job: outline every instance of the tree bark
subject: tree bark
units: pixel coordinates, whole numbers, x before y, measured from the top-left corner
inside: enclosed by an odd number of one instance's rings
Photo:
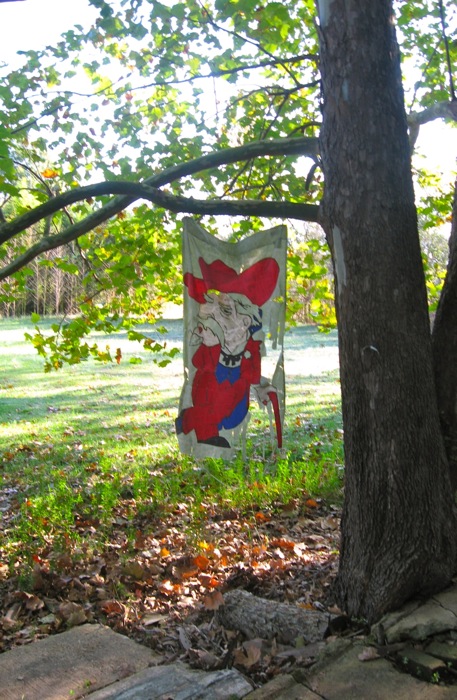
[[[221,624],[229,629],[240,631],[249,639],[258,638],[269,640],[275,638],[282,644],[295,644],[297,639],[308,644],[318,641],[322,641],[330,621],[330,615],[316,610],[306,610],[294,604],[282,603],[258,597],[239,588],[224,594],[224,604],[218,610],[218,619]]]
[[[432,593],[448,585],[455,568],[454,516],[447,462],[438,418],[425,284],[421,260],[398,51],[390,1],[318,0],[324,105],[321,150],[325,180],[322,219],[332,253],[335,274],[345,446],[346,476],[340,562],[337,589],[340,604],[349,614],[373,621],[414,595]]]
[[[449,259],[446,277],[435,318],[433,326],[432,339],[436,386],[437,390],[439,414],[449,465],[451,482],[454,493],[457,489],[457,180],[454,195],[452,227],[449,242]]]

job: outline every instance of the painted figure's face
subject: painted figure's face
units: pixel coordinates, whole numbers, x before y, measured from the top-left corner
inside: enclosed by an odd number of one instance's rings
[[[206,302],[200,305],[198,317],[199,325],[196,331],[201,338],[204,344],[211,346],[220,343],[223,348],[231,354],[237,354],[243,350],[249,337],[249,327],[252,321],[250,316],[239,312],[238,307],[230,294],[210,292],[206,296]]]

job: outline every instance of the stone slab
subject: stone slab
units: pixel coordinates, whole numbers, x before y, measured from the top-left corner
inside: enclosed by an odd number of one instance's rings
[[[457,616],[457,586],[452,586],[452,587],[440,593],[433,596],[433,600],[437,601],[440,605],[447,609],[451,611]]]
[[[301,684],[296,682],[291,675],[286,674],[278,676],[263,686],[255,690],[247,695],[244,700],[322,700],[322,698]]]
[[[451,664],[455,668],[457,665],[457,646],[446,643],[436,642],[438,641],[434,641],[426,647],[425,651],[429,654]]]
[[[87,695],[91,690],[101,688],[118,680],[136,673],[152,664],[157,658],[151,650],[101,625],[86,624],[22,647],[17,647],[0,655],[0,696],[3,700],[76,700]]]
[[[433,599],[429,601],[398,621],[398,622],[386,630],[386,639],[389,644],[404,640],[414,640],[418,641],[423,640],[433,635],[451,630],[457,630],[457,617],[449,608],[445,608]]]
[[[191,669],[183,664],[175,663],[145,669],[135,675],[89,695],[88,700],[228,700],[240,700],[250,693],[252,688],[243,675],[234,669],[209,672]]]
[[[401,667],[416,677],[428,681],[432,681],[434,677],[439,680],[442,674],[444,675],[447,669],[446,664],[442,659],[438,658],[413,647],[406,647],[397,654],[397,662],[401,664]]]
[[[320,696],[329,700],[457,700],[457,687],[444,687],[421,681],[397,670],[390,662],[384,659],[362,662],[357,658],[363,647],[357,645],[350,648],[344,653],[336,658],[330,660],[315,673],[311,672],[308,678],[308,685]]]

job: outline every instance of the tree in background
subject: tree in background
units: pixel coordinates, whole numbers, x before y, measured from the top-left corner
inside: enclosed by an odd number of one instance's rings
[[[346,612],[373,620],[413,595],[434,592],[449,583],[456,566],[455,525],[450,477],[454,470],[455,400],[446,402],[441,385],[452,399],[456,394],[453,312],[455,248],[452,244],[447,278],[435,326],[432,352],[425,280],[419,241],[410,156],[420,125],[435,118],[455,119],[457,111],[452,75],[456,49],[455,7],[438,2],[395,3],[395,17],[403,54],[398,53],[390,0],[316,2],[289,3],[217,0],[213,3],[139,1],[128,4],[92,0],[100,15],[89,32],[77,26],[48,52],[26,52],[26,66],[2,81],[3,118],[0,169],[5,197],[0,238],[4,257],[16,240],[17,256],[2,267],[0,278],[20,284],[27,265],[45,252],[77,240],[91,266],[89,276],[114,294],[111,306],[97,306],[89,296],[81,300],[82,317],[61,327],[63,346],[56,336],[34,340],[42,352],[51,347],[52,365],[88,356],[84,335],[89,327],[111,330],[127,325],[133,338],[135,318],[155,317],[163,299],[179,294],[179,214],[239,216],[230,235],[235,239],[262,227],[262,217],[322,223],[332,255],[339,337],[346,466],[346,480],[338,595]],[[40,205],[33,209],[17,179],[24,166],[53,183],[54,197],[40,190],[27,193]],[[407,98],[411,108],[406,116],[400,68],[402,58],[419,78]],[[21,238],[25,229],[47,219],[52,223],[31,247]],[[151,304],[145,289],[153,283],[156,303]],[[205,219],[205,228],[219,230],[213,219]]]

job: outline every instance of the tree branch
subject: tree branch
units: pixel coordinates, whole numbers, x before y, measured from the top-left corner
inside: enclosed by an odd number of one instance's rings
[[[86,197],[120,193],[131,196],[135,199],[142,198],[175,213],[185,213],[205,215],[254,216],[265,217],[292,218],[300,220],[318,222],[319,205],[315,205],[276,201],[250,200],[209,200],[205,201],[167,194],[160,190],[143,184],[117,181],[119,182],[105,182],[76,189],[59,196],[39,207],[42,214],[44,206],[55,205],[54,212],[61,208],[58,204],[63,200],[68,204]],[[82,235],[77,231],[78,225],[70,227],[57,235],[45,237],[3,268],[0,272],[0,282],[23,267],[39,255],[43,253],[69,243]]]
[[[316,158],[318,153],[318,140],[314,138],[304,138],[274,139],[269,141],[255,142],[237,147],[221,150],[169,168],[145,180],[141,185],[158,188],[184,177],[209,169],[261,156],[279,156],[298,155]],[[12,221],[0,226],[0,245],[47,216],[71,204],[91,196],[87,187],[81,187],[57,196]],[[142,196],[143,192],[136,190],[137,194],[132,191],[128,193],[125,188],[117,190],[126,196],[118,197],[67,229],[76,233],[72,240],[86,233],[118,213]],[[114,188],[98,194],[115,194],[115,181],[105,184]]]
[[[408,115],[407,119],[410,132],[410,140],[411,150],[413,150],[419,131],[421,125],[439,119],[449,119],[457,122],[457,101],[452,100],[450,101],[443,101],[435,103],[429,107],[419,112],[412,112]]]
[[[318,205],[251,200],[216,200],[202,201],[197,199],[174,196],[163,192],[159,188],[181,178],[212,168],[261,156],[282,156],[295,155],[316,158],[318,153],[318,139],[303,137],[256,142],[241,146],[214,152],[188,162],[171,167],[139,183],[117,181],[105,182],[74,189],[59,195],[12,221],[0,226],[0,245],[32,225],[69,205],[93,196],[122,194],[75,224],[68,227],[56,235],[43,238],[0,271],[0,281],[17,271],[40,254],[76,239],[115,215],[139,198],[145,199],[174,212],[213,215],[254,216],[292,218],[308,221],[317,221]]]
[[[445,16],[445,12],[442,0],[438,0],[439,9],[442,32],[442,34],[444,41],[447,64],[448,71],[449,75],[449,79],[451,99],[456,102],[456,96],[454,87],[452,67],[449,48],[449,40],[446,31],[447,25]]]

